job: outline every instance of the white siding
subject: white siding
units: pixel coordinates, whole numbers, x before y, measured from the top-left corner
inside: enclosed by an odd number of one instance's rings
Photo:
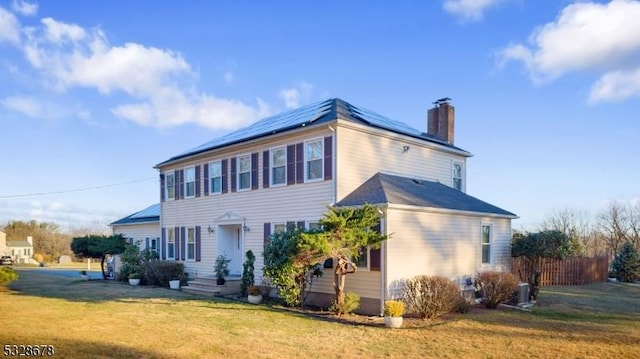
[[[381,271],[368,271],[360,270],[355,273],[347,275],[345,285],[345,291],[354,291],[363,298],[379,299],[381,292]],[[316,292],[331,294],[335,293],[333,285],[334,281],[334,276],[333,269],[324,269],[322,278],[314,279],[312,290]]]
[[[216,233],[209,233],[207,227],[216,228],[215,220],[226,213],[232,213],[246,219],[245,223],[249,231],[243,232],[242,253],[251,249],[256,257],[255,270],[256,283],[262,282],[264,223],[283,223],[289,221],[318,221],[333,201],[333,180],[297,184],[267,188],[262,188],[263,180],[262,166],[263,162],[263,151],[279,146],[296,144],[312,138],[320,138],[333,135],[327,125],[319,128],[249,145],[238,146],[230,150],[200,157],[193,161],[161,169],[161,172],[197,165],[201,166],[214,160],[229,159],[229,167],[231,158],[238,155],[258,152],[258,177],[259,189],[231,193],[231,182],[228,183],[228,193],[204,196],[204,187],[201,188],[201,197],[161,202],[161,227],[201,227],[201,261],[187,260],[184,265],[192,276],[212,276],[214,263],[217,256]],[[206,183],[206,179],[201,179],[201,187]]]
[[[463,192],[466,187],[465,175],[466,171],[466,157],[434,149],[419,143],[406,136],[392,135],[385,136],[360,131],[342,125],[337,127],[337,153],[339,153],[336,172],[339,178],[337,192],[338,201],[346,196],[371,177],[378,172],[386,172],[409,177],[413,176],[433,181],[438,181],[452,187],[452,161],[462,162],[463,166]],[[404,146],[408,146],[408,150],[404,153]]]
[[[113,225],[113,234],[122,234],[126,238],[133,238],[133,242],[135,245],[139,241],[139,246],[141,250],[146,249],[146,238],[154,238],[158,239],[158,249],[160,245],[160,227],[159,222],[154,222],[150,223],[129,224],[125,225]]]
[[[419,210],[397,209],[390,208],[387,213],[388,231],[393,235],[386,243],[387,285],[391,296],[395,294],[393,289],[398,280],[406,279],[419,275],[438,275],[460,280],[466,277],[473,277],[478,271],[491,270],[509,271],[510,267],[510,248],[511,226],[510,219],[429,212]],[[481,225],[492,225],[491,264],[481,264]]]

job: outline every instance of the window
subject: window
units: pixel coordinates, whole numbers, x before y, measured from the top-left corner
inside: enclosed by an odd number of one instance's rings
[[[249,155],[238,157],[238,190],[246,190],[251,188],[251,156]]]
[[[323,173],[323,139],[311,141],[306,143],[305,160],[306,172],[306,180],[315,180],[322,179]]]
[[[273,226],[273,233],[284,232],[285,232],[286,228],[286,225],[283,223],[274,223]]]
[[[174,232],[174,228],[168,228],[167,231],[167,257],[171,259],[173,259],[174,258],[175,240]]]
[[[356,265],[358,268],[358,270],[368,270],[369,258],[369,248],[367,247],[362,247],[364,248],[360,248],[360,254],[352,260]]]
[[[185,197],[187,198],[194,197],[195,195],[195,170],[194,166],[189,168],[185,169],[185,178],[184,189]]]
[[[186,259],[191,260],[195,259],[195,228],[188,228],[187,231],[187,254]]]
[[[271,150],[271,185],[282,185],[286,183],[286,164],[287,160],[286,155],[286,148],[284,147]]]
[[[308,224],[308,228],[310,231],[315,230],[320,230],[321,228],[321,226],[319,222],[309,222]]]
[[[221,193],[222,189],[222,168],[221,161],[210,162],[209,170],[210,174],[210,194],[217,194]]]
[[[170,173],[166,173],[165,176],[165,194],[167,199],[174,199],[175,197],[175,174],[176,173],[172,172]]]
[[[154,251],[157,251],[157,239],[155,238],[151,238],[150,241],[150,249]]]
[[[462,163],[458,162],[453,162],[452,171],[452,178],[453,188],[462,191],[462,167],[463,167]]]
[[[490,263],[490,258],[491,238],[491,226],[489,225],[482,225],[482,264],[486,264]]]

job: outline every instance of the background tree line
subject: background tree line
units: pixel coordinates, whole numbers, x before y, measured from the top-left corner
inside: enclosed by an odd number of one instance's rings
[[[42,261],[47,262],[56,262],[60,256],[65,255],[74,256],[71,246],[71,242],[74,237],[79,237],[95,233],[97,231],[87,228],[79,228],[68,231],[62,231],[56,223],[50,222],[26,221],[12,220],[0,228],[7,236],[7,241],[25,241],[29,235],[33,238],[34,256],[38,254],[42,256]]]
[[[538,230],[542,232],[547,231],[559,231],[568,237],[571,243],[571,252],[577,255],[592,256],[601,255],[612,256],[618,253],[624,243],[629,242],[636,248],[640,249],[640,202],[631,203],[613,202],[608,203],[607,207],[594,215],[584,210],[569,209],[555,210],[540,224]],[[524,232],[515,230],[515,234]]]

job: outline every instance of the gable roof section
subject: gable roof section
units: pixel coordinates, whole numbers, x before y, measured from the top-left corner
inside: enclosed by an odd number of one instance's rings
[[[411,127],[399,121],[393,120],[369,110],[351,104],[338,98],[335,98],[300,107],[296,109],[262,119],[246,127],[231,132],[223,136],[210,141],[172,157],[168,160],[156,165],[158,167],[193,155],[274,134],[287,132],[298,128],[330,122],[338,118],[408,136],[440,145],[452,149],[466,153],[470,156],[472,155],[464,150]]]
[[[122,218],[110,224],[111,226],[116,225],[120,225],[135,224],[144,223],[159,222],[160,212],[160,204],[154,204],[142,210],[128,216]]]
[[[6,241],[6,246],[9,247],[33,247],[33,245],[26,240],[19,240],[17,241]]]
[[[397,204],[431,208],[483,213],[512,217],[518,217],[512,213],[495,206],[440,183],[381,173],[377,173],[359,187],[335,205],[340,206],[355,206],[368,204]]]

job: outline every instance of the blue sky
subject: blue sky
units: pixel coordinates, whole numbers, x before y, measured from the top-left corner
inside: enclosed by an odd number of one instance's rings
[[[65,228],[107,228],[106,224],[158,201],[157,171],[152,167],[167,158],[273,113],[335,96],[426,131],[426,113],[433,100],[448,96],[456,108],[456,144],[474,154],[467,164],[467,193],[520,215],[513,227],[532,229],[554,209],[573,208],[597,213],[610,201],[638,201],[640,197],[639,141],[640,135],[640,1],[445,0],[441,1],[241,1],[231,2],[179,1],[44,1],[0,0],[0,157],[0,224],[13,219],[57,222]]]

